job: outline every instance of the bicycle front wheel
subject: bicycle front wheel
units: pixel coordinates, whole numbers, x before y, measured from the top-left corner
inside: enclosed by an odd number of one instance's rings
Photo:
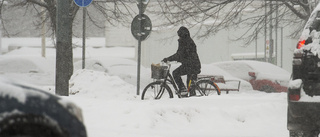
[[[142,100],[153,100],[158,99],[173,98],[173,94],[169,86],[167,85],[163,85],[162,83],[164,82],[160,81],[157,81],[153,82],[147,85],[143,91],[141,97]]]
[[[209,80],[201,80],[196,83],[199,88],[200,88],[201,92],[201,94],[204,94],[205,96],[214,95],[220,95],[221,93],[221,92],[218,86],[213,82]]]

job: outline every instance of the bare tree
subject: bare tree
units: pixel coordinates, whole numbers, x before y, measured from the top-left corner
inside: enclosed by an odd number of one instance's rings
[[[289,26],[294,29],[290,37],[295,37],[300,32],[311,13],[316,3],[311,0],[263,0],[259,1],[255,0],[157,0],[157,4],[150,5],[155,7],[153,8],[148,7],[147,11],[166,20],[158,26],[179,25],[186,25],[192,28],[193,27],[197,26],[199,31],[195,34],[199,38],[206,38],[216,33],[221,30],[226,29],[248,28],[245,33],[244,33],[235,40],[243,39],[247,44],[255,40],[256,36],[255,33],[263,33],[267,24],[271,23],[274,25],[278,20],[280,26],[283,27]],[[161,7],[159,11],[152,10],[157,7]],[[276,16],[276,11],[279,14]]]
[[[105,21],[108,21],[111,25],[115,25],[115,23],[125,24],[126,27],[132,19],[134,11],[130,6],[135,1],[125,0],[94,0],[88,8],[87,13],[88,20],[98,28],[105,28],[104,23],[101,23],[101,19],[95,18],[96,14],[98,14],[103,17]],[[51,33],[49,35],[53,37],[55,32],[56,25],[55,20],[56,22],[56,4],[57,0],[13,0],[15,1],[9,0],[0,0],[0,6],[1,12],[7,12],[6,9],[10,9],[14,8],[19,9],[23,8],[27,11],[29,10],[33,10],[36,17],[40,18],[44,15],[46,18],[43,20],[39,20],[33,24],[38,28],[40,28],[43,23],[50,24],[48,28],[47,33]],[[72,23],[77,23],[79,22],[74,22],[77,14],[80,8],[72,0],[68,0],[70,3],[70,9],[71,9],[70,13],[72,17]],[[3,30],[6,30],[6,22],[3,22],[6,19],[1,16],[3,14],[0,14],[0,18],[2,19]],[[9,31],[5,31],[7,37],[13,35]],[[41,10],[42,7],[46,10]]]
[[[188,25],[188,27],[198,27],[198,33],[194,34],[199,38],[207,38],[221,30],[226,29],[248,28],[246,32],[238,37],[236,40],[242,39],[248,44],[254,40],[258,33],[264,33],[266,24],[270,24],[270,20],[275,27],[276,19],[279,23],[279,27],[293,26],[294,30],[290,36],[293,37],[297,36],[303,27],[316,3],[315,0],[232,0],[158,0],[149,5],[147,9],[149,13],[153,14],[165,20],[158,26],[179,25]],[[99,24],[99,20],[94,18],[95,14],[98,13],[104,17],[110,24],[120,23],[128,27],[135,14],[136,8],[135,6],[133,10],[130,6],[135,5],[135,0],[94,0],[89,8],[96,11],[93,15],[89,9],[87,15],[92,24],[99,28],[104,28],[104,24]],[[38,17],[44,14],[48,15],[44,22],[40,21],[37,25],[39,26],[45,22],[51,24],[52,35],[55,31],[56,5],[56,0],[18,0],[12,1],[8,0],[4,0],[0,6],[2,7],[4,1],[13,7],[21,7],[33,9],[36,9]],[[72,3],[71,5],[72,11],[73,20],[78,12],[79,7]],[[45,11],[39,10],[39,7],[45,7]],[[278,7],[278,16],[275,16],[276,12]],[[273,5],[271,10],[269,4]],[[265,8],[268,11],[265,13]]]
[[[72,41],[72,25],[77,14],[80,8],[71,0],[21,0],[9,1],[2,0],[0,6],[2,12],[2,10],[4,5],[11,7],[19,8],[23,7],[27,9],[31,7],[31,8],[35,10],[38,16],[49,15],[46,18],[36,25],[40,26],[46,22],[50,22],[52,37],[57,37],[56,52],[56,93],[60,95],[68,95],[68,89],[69,85],[68,82],[73,73],[73,64]],[[101,0],[99,1],[95,1],[92,3],[93,7],[107,19],[110,23],[117,22],[123,23],[128,21],[132,12],[129,6],[126,5],[131,2],[119,0]],[[86,14],[89,16],[89,20],[99,27],[104,27],[98,25],[93,17],[88,12]],[[39,10],[40,7],[45,8],[45,10]]]

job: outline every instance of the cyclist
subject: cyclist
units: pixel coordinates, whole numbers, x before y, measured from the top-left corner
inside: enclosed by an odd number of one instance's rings
[[[201,65],[197,52],[196,45],[190,36],[190,32],[189,31],[186,27],[182,26],[182,28],[181,26],[177,32],[177,33],[179,37],[178,42],[179,43],[177,52],[174,54],[162,60],[163,62],[172,61],[176,61],[181,63],[181,66],[180,66],[172,72],[175,82],[176,80],[177,87],[178,85],[180,95],[184,96],[188,94],[185,86],[183,82],[182,81],[181,76],[186,75],[187,75],[187,86],[190,79],[194,80],[197,79],[197,73],[198,75],[201,71]],[[196,93],[190,93],[190,96],[194,95]]]

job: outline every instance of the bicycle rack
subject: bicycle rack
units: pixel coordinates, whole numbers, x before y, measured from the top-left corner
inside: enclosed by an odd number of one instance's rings
[[[218,85],[220,89],[220,91],[226,91],[226,95],[227,93],[228,95],[229,91],[237,91],[239,92],[241,81],[239,80],[225,80],[223,76],[221,75],[198,75],[198,79],[205,79],[210,80],[216,83],[222,83]],[[237,88],[228,88],[228,85],[232,84],[230,83],[235,83],[237,84]],[[224,84],[222,87],[221,84]]]

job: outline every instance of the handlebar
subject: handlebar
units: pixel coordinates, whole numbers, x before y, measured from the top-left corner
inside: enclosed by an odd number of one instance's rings
[[[168,66],[168,70],[170,70],[172,64],[177,64],[177,61],[166,61],[168,62],[161,61],[161,65],[164,66],[162,65]]]
[[[166,61],[168,62],[161,61],[161,64],[168,64],[166,65],[176,64],[178,62],[174,61]]]

